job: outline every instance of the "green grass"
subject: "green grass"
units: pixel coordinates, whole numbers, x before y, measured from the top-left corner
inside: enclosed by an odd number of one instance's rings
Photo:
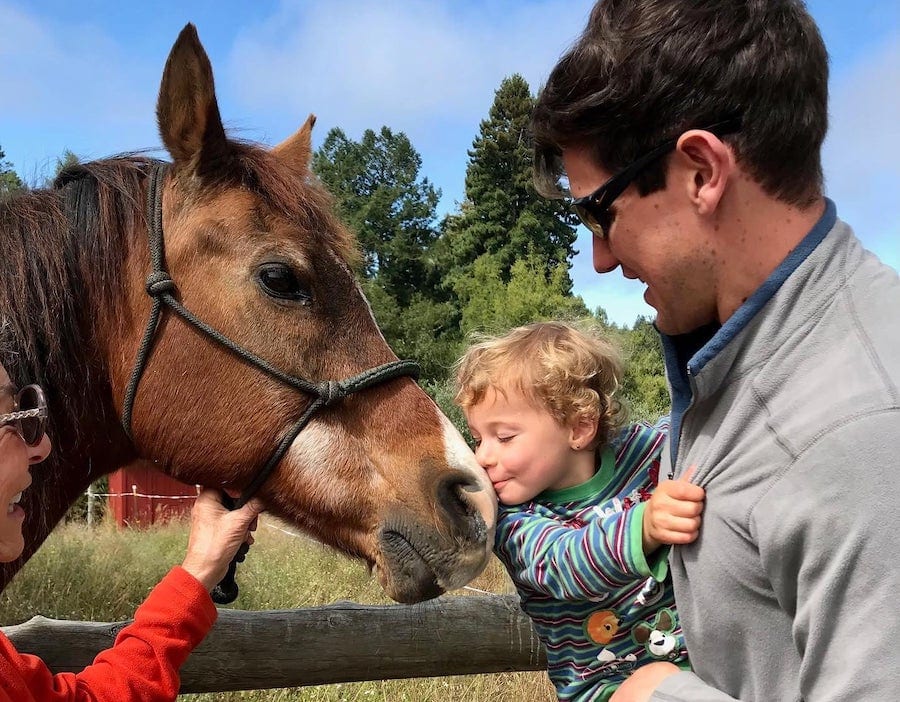
[[[59,527],[0,596],[0,625],[17,624],[37,614],[57,619],[104,621],[127,620],[170,566],[181,561],[187,541],[187,525],[176,522],[150,531],[118,530],[105,523],[91,529],[75,522]],[[240,594],[233,606],[239,609],[254,610],[311,607],[344,599],[367,604],[390,603],[364,565],[353,561],[307,539],[290,536],[273,527],[279,524],[264,517],[257,533],[257,541],[238,571]],[[290,689],[183,695],[180,699],[196,702],[266,701],[277,702],[504,702],[515,700],[550,702],[556,699],[544,673],[506,673],[501,674],[337,684]],[[473,586],[489,592],[507,593],[513,590],[500,564],[494,560]]]

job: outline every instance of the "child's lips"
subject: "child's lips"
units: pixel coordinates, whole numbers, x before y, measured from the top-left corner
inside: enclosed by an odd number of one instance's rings
[[[492,482],[493,487],[495,492],[499,492],[507,483],[509,479],[504,479],[498,481]]]

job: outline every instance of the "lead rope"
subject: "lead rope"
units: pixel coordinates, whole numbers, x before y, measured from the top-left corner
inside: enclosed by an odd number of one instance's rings
[[[123,402],[122,424],[128,437],[133,441],[132,424],[133,408],[139,384],[152,351],[154,339],[164,304],[189,324],[245,361],[289,386],[311,395],[315,398],[305,409],[298,420],[281,440],[273,454],[237,500],[223,493],[223,505],[231,510],[238,509],[247,503],[266,481],[298,435],[318,411],[342,400],[349,395],[399,377],[418,378],[420,369],[416,362],[405,360],[391,361],[341,381],[330,380],[316,383],[283,372],[261,358],[243,348],[195,316],[174,297],[176,285],[165,269],[164,243],[162,224],[162,187],[167,167],[166,163],[157,163],[151,173],[148,186],[147,221],[152,270],[147,279],[146,291],[152,300],[151,312],[138,350]],[[236,565],[245,559],[249,546],[245,541],[229,564],[225,577],[212,591],[212,599],[218,604],[229,604],[238,596],[238,587],[235,581]]]

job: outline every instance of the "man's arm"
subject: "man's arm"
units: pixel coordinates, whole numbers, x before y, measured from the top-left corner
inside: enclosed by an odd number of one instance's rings
[[[900,517],[900,498],[892,487],[896,481],[897,452],[894,443],[900,419],[897,409],[865,414],[822,433],[812,445],[803,448],[793,464],[752,509],[750,524],[757,541],[761,563],[779,604],[792,621],[793,640],[759,643],[764,646],[781,645],[787,655],[800,657],[799,689],[802,699],[822,701],[895,699],[900,688],[900,670],[896,665],[895,643],[900,637],[900,618],[893,615],[900,584],[900,541],[895,536]],[[709,686],[692,673],[681,672],[653,679],[641,668],[621,688],[627,696],[612,698],[617,702],[724,702],[735,699]],[[758,678],[766,671],[754,671]]]
[[[900,590],[900,539],[896,538],[900,516],[900,498],[896,489],[898,458],[896,444],[900,416],[898,409],[869,412],[825,431],[811,446],[803,449],[794,464],[754,509],[750,525],[757,530],[760,557],[779,602],[793,622],[795,656],[801,654],[799,684],[803,700],[895,700],[900,690],[900,669],[896,664],[896,643],[900,638],[900,617],[895,616],[897,595]]]

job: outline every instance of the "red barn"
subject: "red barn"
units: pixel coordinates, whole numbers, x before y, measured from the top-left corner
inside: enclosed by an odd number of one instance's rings
[[[136,461],[110,475],[108,505],[118,527],[147,527],[174,518],[189,515],[199,489],[197,486],[185,484],[155,469],[150,462]]]

